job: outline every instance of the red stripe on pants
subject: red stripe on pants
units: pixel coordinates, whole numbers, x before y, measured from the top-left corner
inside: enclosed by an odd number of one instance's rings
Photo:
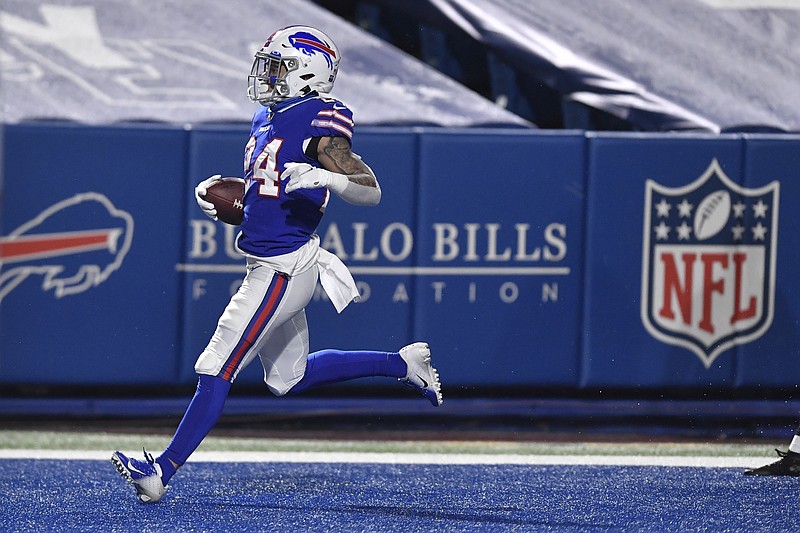
[[[242,338],[222,371],[221,376],[225,381],[230,381],[238,365],[257,339],[273,314],[284,292],[287,281],[286,276],[276,273],[270,288],[268,289],[266,302],[257,313],[244,333]]]

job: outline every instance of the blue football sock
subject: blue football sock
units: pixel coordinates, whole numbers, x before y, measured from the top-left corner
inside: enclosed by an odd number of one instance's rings
[[[232,383],[216,376],[200,375],[195,394],[180,423],[168,447],[156,460],[162,468],[163,473],[162,478],[165,485],[176,470],[171,464],[167,465],[171,460],[181,467],[215,425],[223,410],[224,404]]]
[[[162,482],[166,485],[171,477],[174,475],[177,469],[174,465],[165,455],[161,455],[154,460],[161,467],[162,473]]]
[[[309,355],[304,377],[290,390],[290,394],[298,393],[314,387],[341,382],[357,378],[382,376],[402,378],[406,376],[407,365],[397,352],[356,351],[322,350]]]

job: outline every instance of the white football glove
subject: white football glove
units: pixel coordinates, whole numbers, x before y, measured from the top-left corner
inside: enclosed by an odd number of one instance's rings
[[[299,189],[308,189],[327,188],[341,194],[349,182],[346,176],[342,174],[334,173],[324,169],[315,167],[307,163],[286,163],[284,171],[281,176],[283,180],[287,179],[289,180],[285,188],[287,194]]]
[[[198,204],[204,213],[212,219],[218,221],[216,208],[212,203],[205,200],[204,198],[207,192],[207,189],[214,184],[222,180],[221,175],[220,174],[216,174],[199,183],[195,189],[195,197]]]

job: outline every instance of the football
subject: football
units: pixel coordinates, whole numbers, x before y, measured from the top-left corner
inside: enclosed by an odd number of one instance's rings
[[[243,202],[244,190],[244,182],[239,178],[222,178],[222,180],[209,187],[204,198],[215,206],[218,219],[225,223],[233,225],[238,225],[242,223],[244,214],[244,206]]]
[[[718,234],[725,226],[729,219],[731,207],[731,199],[729,193],[724,190],[718,190],[707,195],[702,201],[696,211],[694,222],[694,227],[695,235],[698,240],[706,240]]]

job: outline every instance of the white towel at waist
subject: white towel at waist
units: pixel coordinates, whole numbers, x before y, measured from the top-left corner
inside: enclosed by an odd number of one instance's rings
[[[358,301],[360,296],[354,280],[349,270],[343,262],[335,255],[320,247],[317,265],[319,273],[319,279],[322,286],[339,314],[353,301]]]
[[[359,300],[359,293],[351,274],[345,264],[335,255],[319,247],[319,239],[318,235],[313,235],[308,243],[294,252],[274,257],[259,257],[247,255],[248,265],[258,264],[286,274],[290,276],[296,276],[316,265],[319,275],[320,282],[325,292],[340,314],[350,302]]]

